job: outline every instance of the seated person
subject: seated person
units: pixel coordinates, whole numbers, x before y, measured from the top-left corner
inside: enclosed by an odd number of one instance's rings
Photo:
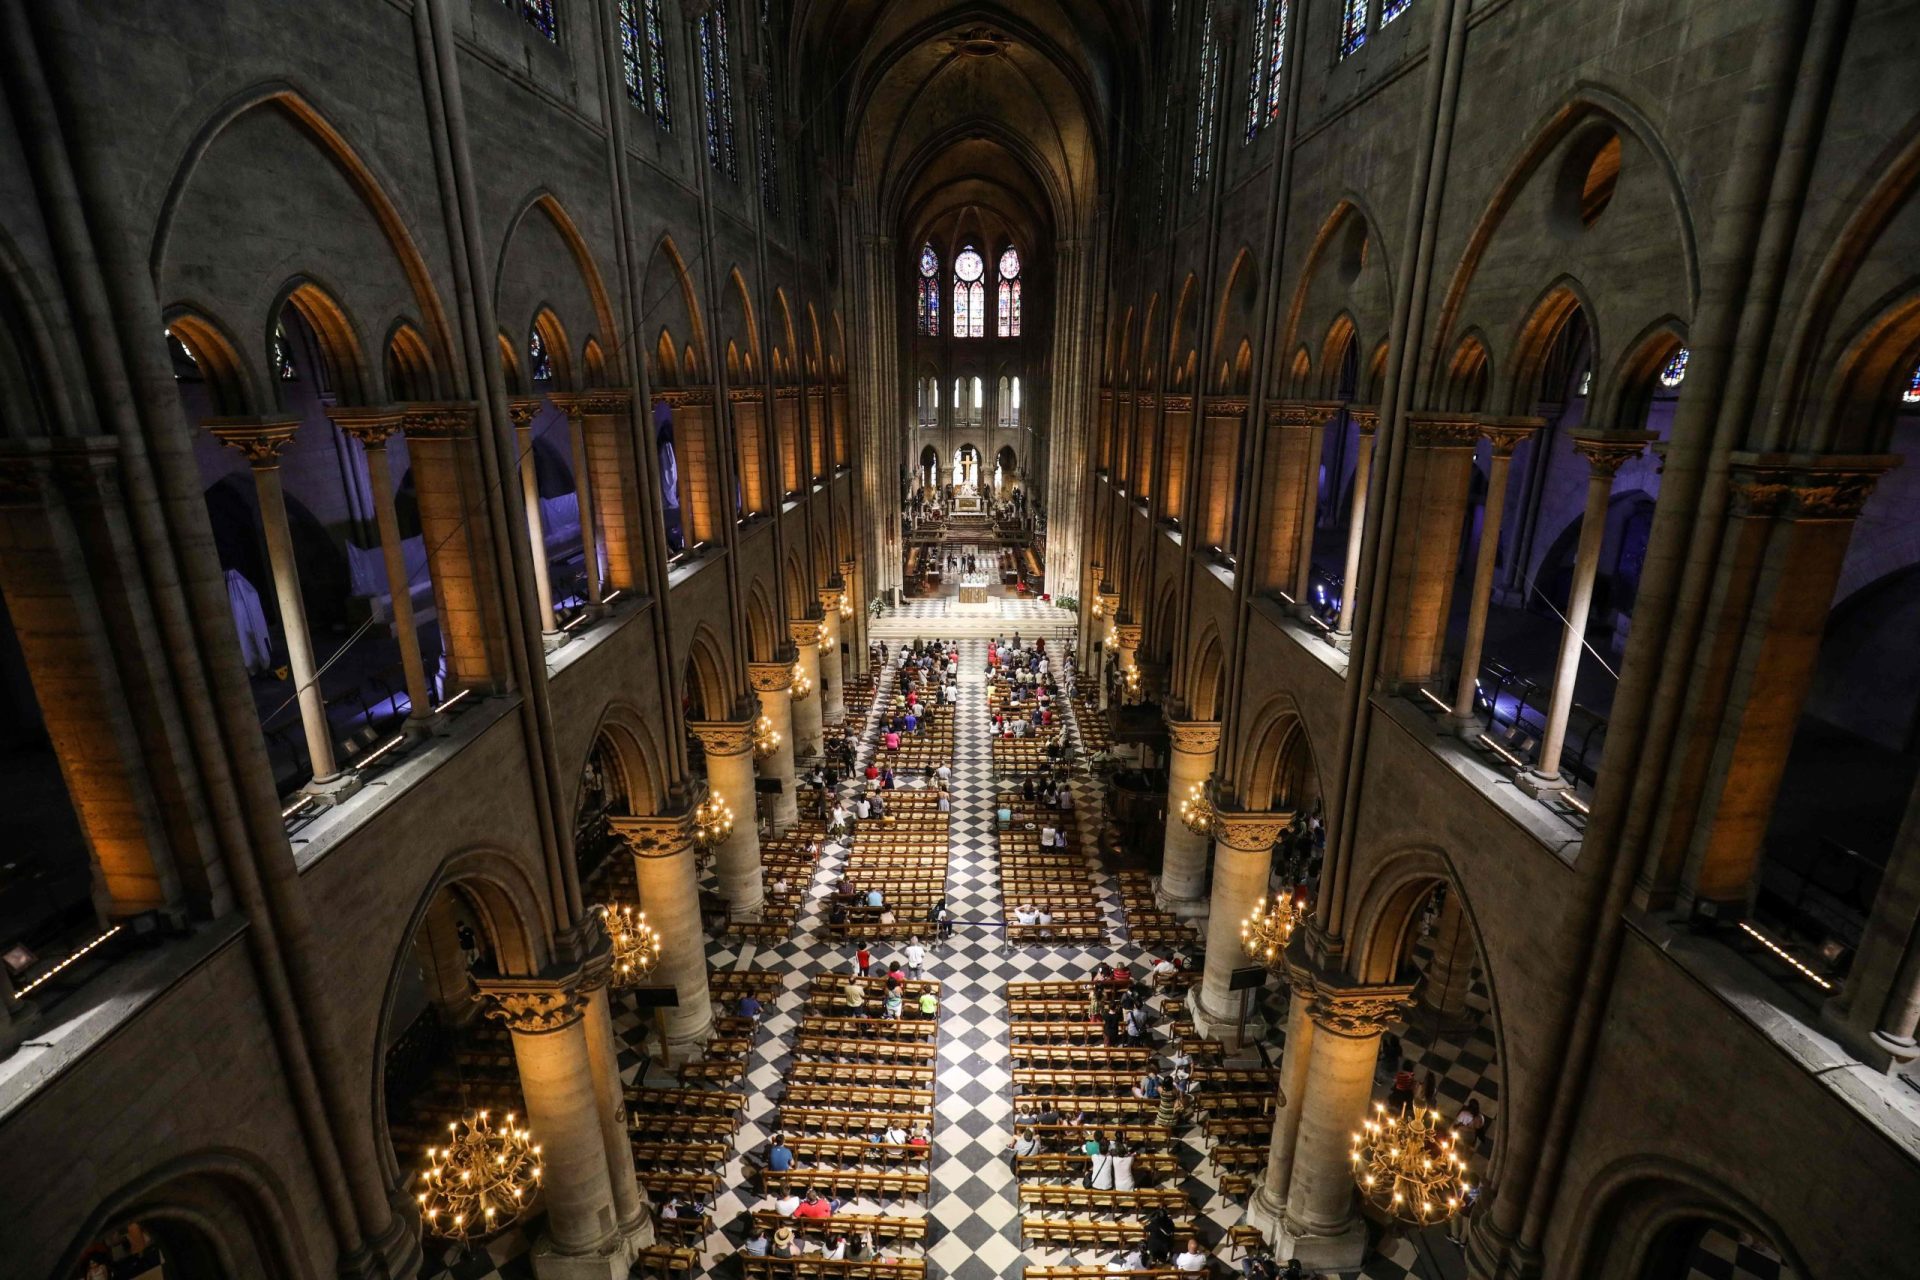
[[[757,1018],[761,1014],[763,1007],[761,1002],[750,992],[742,996],[736,1007],[737,1016],[748,1018]]]
[[[1018,924],[1025,926],[1033,925],[1037,922],[1038,914],[1031,906],[1021,905],[1015,909],[1015,919]]]
[[[815,1189],[809,1188],[804,1199],[793,1211],[790,1216],[803,1219],[825,1219],[831,1217],[833,1212],[832,1204],[821,1197]]]
[[[776,1199],[774,1207],[776,1212],[783,1217],[792,1217],[802,1201],[799,1195],[790,1191]]]
[[[795,1159],[794,1154],[783,1136],[776,1136],[773,1144],[769,1151],[766,1168],[773,1172],[786,1172],[793,1168]]]

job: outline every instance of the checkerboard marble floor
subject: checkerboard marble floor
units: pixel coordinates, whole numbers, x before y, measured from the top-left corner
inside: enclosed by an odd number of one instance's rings
[[[1098,961],[1139,964],[1147,952],[1128,941],[1125,916],[1113,877],[1088,852],[1089,870],[1108,919],[1107,940],[1100,946],[1007,946],[1004,937],[993,801],[996,790],[984,689],[985,640],[962,638],[947,887],[957,926],[950,941],[932,944],[926,975],[942,981],[926,1255],[939,1280],[1019,1276],[1024,1265],[1105,1263],[1107,1257],[1021,1247],[1018,1187],[1010,1157],[1012,1096],[1006,990],[1011,981],[1083,977]],[[783,990],[761,1019],[739,1088],[746,1096],[744,1121],[711,1210],[715,1227],[700,1251],[699,1276],[737,1276],[732,1256],[746,1238],[750,1211],[767,1203],[751,1186],[752,1163],[768,1142],[809,981],[822,974],[848,971],[852,959],[827,935],[824,904],[839,873],[838,859],[823,858],[790,937],[777,943],[721,940],[708,944],[713,969],[772,969],[783,973]],[[1484,1105],[1499,1097],[1489,1035],[1461,1032],[1426,1039],[1412,1026],[1402,1035],[1406,1053],[1440,1072],[1447,1097],[1481,1094]],[[1217,1176],[1206,1163],[1207,1141],[1196,1124],[1177,1134],[1180,1179],[1215,1250],[1219,1273],[1238,1272],[1221,1241],[1244,1206],[1220,1192]],[[1435,1231],[1427,1239],[1385,1238],[1366,1264],[1340,1280],[1451,1280],[1462,1273],[1457,1250]],[[510,1231],[466,1258],[431,1249],[423,1275],[430,1280],[522,1280],[532,1274],[526,1252],[541,1224],[536,1221]],[[615,1005],[622,1078],[631,1085],[641,1077],[647,1026],[637,1009]],[[1080,767],[1073,780],[1082,850],[1097,849],[1100,795],[1097,778]],[[1696,1280],[1774,1280],[1775,1271],[1698,1271]],[[858,756],[862,767],[873,751],[875,713],[870,711]],[[885,707],[894,676],[886,669],[873,707]],[[936,624],[927,626],[928,638],[961,630]],[[882,634],[901,634],[896,613]],[[1266,1051],[1278,1061],[1279,1035]],[[647,1083],[673,1083],[656,1071]]]

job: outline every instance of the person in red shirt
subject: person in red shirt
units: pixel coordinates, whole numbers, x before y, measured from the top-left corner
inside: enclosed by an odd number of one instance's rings
[[[820,1197],[816,1190],[809,1188],[803,1201],[792,1213],[795,1218],[825,1219],[831,1217],[833,1212],[831,1204]]]
[[[856,951],[856,965],[858,973],[862,976],[868,976],[872,959],[870,951],[864,942]]]

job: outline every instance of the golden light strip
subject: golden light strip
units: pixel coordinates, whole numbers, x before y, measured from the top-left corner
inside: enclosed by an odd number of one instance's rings
[[[436,714],[443,712],[458,704],[470,695],[472,689],[463,689],[452,697],[432,708]]]
[[[20,997],[25,996],[121,931],[124,926],[114,925],[25,986],[20,988],[15,994]]]
[[[1589,806],[1570,790],[1565,793],[1564,798],[1569,805],[1584,815],[1589,815],[1591,811]]]
[[[1497,742],[1486,734],[1482,733],[1478,740],[1499,756],[1517,768],[1525,768],[1524,762],[1506,750]]]
[[[1761,933],[1749,923],[1742,921],[1738,927],[1823,990],[1832,990],[1832,984],[1822,978],[1776,943]]]
[[[1451,712],[1450,705],[1437,696],[1429,689],[1423,686],[1418,691],[1443,712]]]

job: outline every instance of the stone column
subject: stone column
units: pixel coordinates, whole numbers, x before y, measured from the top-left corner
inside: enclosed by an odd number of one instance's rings
[[[586,581],[586,610],[595,617],[605,612],[602,603],[604,592],[599,555],[599,542],[596,524],[597,500],[585,432],[586,396],[568,395],[552,398],[567,415],[571,456],[575,480]]]
[[[822,698],[821,711],[823,723],[829,725],[842,725],[846,717],[844,694],[844,667],[841,650],[841,621],[839,609],[844,596],[844,587],[830,586],[819,593],[818,597],[822,607],[821,634],[817,657],[820,673],[819,688]]]
[[[1258,1228],[1269,1241],[1278,1239],[1284,1230],[1283,1220],[1301,1120],[1315,1024],[1311,1016],[1311,977],[1296,968],[1289,978],[1291,992],[1267,1166],[1247,1206],[1247,1221]]]
[[[1339,608],[1335,632],[1335,643],[1342,652],[1350,651],[1352,637],[1352,621],[1356,603],[1361,549],[1366,519],[1373,451],[1379,417],[1378,406],[1350,406],[1349,412],[1357,428],[1354,478]]]
[[[1822,1016],[1861,1058],[1882,1071],[1894,1072],[1920,1056],[1920,921],[1920,787],[1915,787],[1843,988],[1823,1006]]]
[[[475,1008],[474,990],[458,935],[458,923],[451,894],[435,893],[430,901],[423,920],[423,926],[415,935],[415,949],[428,999],[445,1027],[460,1026],[471,1017]]]
[[[1491,418],[1483,420],[1483,433],[1491,443],[1489,474],[1458,687],[1451,719],[1458,735],[1469,740],[1477,737],[1481,728],[1476,714],[1477,676],[1483,652],[1486,621],[1492,596],[1512,456],[1516,447],[1544,424],[1537,418]]]
[[[1853,528],[1880,475],[1900,461],[1892,456],[1734,454],[1732,464],[1735,510],[1751,521],[1770,511],[1773,522],[1760,556],[1741,640],[1726,676],[1730,686],[1707,775],[1692,804],[1693,837],[1683,875],[1682,906],[1701,900],[1719,905],[1723,916],[1744,911],[1786,766],[1795,728],[1809,691]]]
[[[583,441],[591,477],[598,544],[606,558],[606,574],[601,584],[603,601],[613,593],[632,589],[637,585],[645,557],[641,531],[638,464],[634,454],[634,438],[630,392],[600,388],[581,397]]]
[[[618,1052],[610,1006],[611,948],[602,937],[597,939],[598,949],[583,964],[580,991],[586,1002],[584,1019],[598,1120],[607,1162],[617,1230],[631,1252],[655,1243],[649,1201],[638,1181],[624,1103],[624,1088],[619,1073]]]
[[[509,411],[514,426],[519,473],[533,568],[543,645],[549,650],[556,648],[566,639],[557,624],[541,513],[531,428],[531,424],[540,404],[539,399],[515,399],[509,402]]]
[[[1171,746],[1162,872],[1155,889],[1156,906],[1184,917],[1199,917],[1207,912],[1205,894],[1208,836],[1192,831],[1180,818],[1180,806],[1197,784],[1204,786],[1213,772],[1220,735],[1218,721],[1181,721],[1167,718]]]
[[[403,540],[399,530],[386,445],[390,436],[401,429],[402,415],[398,409],[370,409],[336,406],[327,411],[339,430],[359,441],[365,453],[391,604],[394,632],[400,653],[410,707],[404,730],[412,737],[425,735],[436,722],[432,693],[427,681],[412,602],[412,586],[405,567]]]
[[[764,898],[761,856],[755,806],[755,775],[751,751],[752,719],[736,721],[691,721],[688,727],[705,749],[709,790],[732,809],[735,824],[729,836],[713,849],[719,893],[728,900],[730,912],[736,918],[759,912]]]
[[[480,471],[475,405],[468,402],[410,403],[404,407],[404,426],[435,600],[435,609],[448,667],[443,694],[472,689],[494,693],[506,687],[509,667],[499,568],[485,523],[472,517],[498,498],[488,492]]]
[[[1136,622],[1122,622],[1115,625],[1114,632],[1118,644],[1116,661],[1123,701],[1131,701],[1131,696],[1126,693],[1126,672],[1138,667],[1138,653],[1143,637],[1143,624]]]
[[[848,680],[868,672],[867,601],[863,579],[856,559],[850,558],[841,562],[840,571],[844,593],[853,610],[852,616],[842,630],[843,637],[848,643],[850,655],[843,663],[842,678]]]
[[[1267,446],[1267,483],[1258,499],[1264,507],[1262,522],[1265,531],[1260,550],[1256,589],[1268,593],[1293,591],[1303,558],[1310,561],[1311,523],[1303,521],[1304,502],[1310,487],[1317,494],[1318,453],[1312,446],[1317,427],[1340,410],[1337,402],[1281,401],[1269,406],[1266,416]],[[1304,603],[1304,597],[1296,595],[1297,602]]]
[[[797,780],[794,749],[794,729],[791,694],[792,666],[790,662],[748,663],[749,682],[759,702],[760,713],[769,719],[780,740],[775,752],[757,763],[759,777],[778,779],[782,788],[773,806],[772,824],[776,831],[784,831],[797,821]]]
[[[1215,861],[1206,937],[1207,960],[1192,1012],[1198,1034],[1227,1039],[1238,1025],[1243,993],[1227,990],[1232,971],[1246,962],[1239,933],[1241,922],[1266,898],[1272,846],[1295,816],[1287,811],[1229,811],[1216,808],[1213,826]],[[1247,1037],[1256,1039],[1265,1032],[1256,1006],[1248,1016]]]
[[[1313,542],[1317,521],[1320,473],[1324,451],[1326,417],[1317,416],[1306,432],[1304,471],[1301,477],[1300,506],[1292,591],[1295,601],[1294,612],[1303,618],[1313,613],[1310,602]]]
[[[821,620],[812,618],[790,619],[790,635],[797,648],[796,662],[803,677],[811,683],[812,689],[803,696],[796,691],[792,699],[792,715],[794,723],[793,745],[796,758],[805,759],[821,756],[823,748],[823,727],[822,700],[819,695],[820,679],[819,642],[821,631]]]
[[[1449,888],[1437,922],[1433,942],[1433,954],[1420,991],[1422,1005],[1446,1022],[1462,1019],[1467,1011],[1475,949],[1474,939],[1456,890]]]
[[[679,1005],[664,1011],[667,1059],[676,1059],[703,1045],[711,1033],[713,1020],[689,811],[677,814],[645,817],[616,816],[609,819],[613,830],[627,845],[634,859],[639,903],[659,937],[662,957],[655,971],[656,983],[674,987]]]
[[[1441,674],[1447,620],[1455,581],[1480,424],[1477,418],[1463,414],[1415,414],[1410,417],[1399,528],[1391,556],[1382,678],[1389,690],[1413,690],[1425,685]]]
[[[300,715],[314,775],[305,791],[337,802],[358,789],[359,782],[338,770],[307,625],[278,462],[281,452],[292,443],[299,421],[288,419],[209,419],[205,424],[215,437],[247,458],[255,481],[276,596]]]
[[[1519,787],[1537,796],[1570,788],[1571,784],[1559,771],[1601,548],[1604,540],[1607,509],[1615,476],[1620,467],[1643,452],[1651,434],[1643,432],[1622,433],[1573,433],[1573,449],[1587,459],[1590,468],[1585,504],[1576,552],[1567,610],[1544,731],[1536,763],[1517,778]]]
[[[478,985],[490,1003],[489,1014],[509,1027],[532,1139],[542,1147],[542,1199],[546,1207],[546,1227],[531,1253],[535,1274],[542,1280],[623,1280],[632,1260],[618,1227],[584,1018],[586,1000],[580,989],[581,973],[577,970],[555,977],[490,979]]]
[[[1367,987],[1336,985],[1340,979],[1316,973],[1309,994],[1296,985],[1294,1000],[1310,999],[1308,1015],[1316,1025],[1308,1057],[1285,1210],[1277,1232],[1272,1235],[1276,1257],[1297,1257],[1309,1268],[1347,1271],[1360,1265],[1368,1249],[1366,1224],[1359,1212],[1350,1156],[1352,1135],[1370,1108],[1379,1038],[1389,1021],[1405,1004],[1409,986]]]

